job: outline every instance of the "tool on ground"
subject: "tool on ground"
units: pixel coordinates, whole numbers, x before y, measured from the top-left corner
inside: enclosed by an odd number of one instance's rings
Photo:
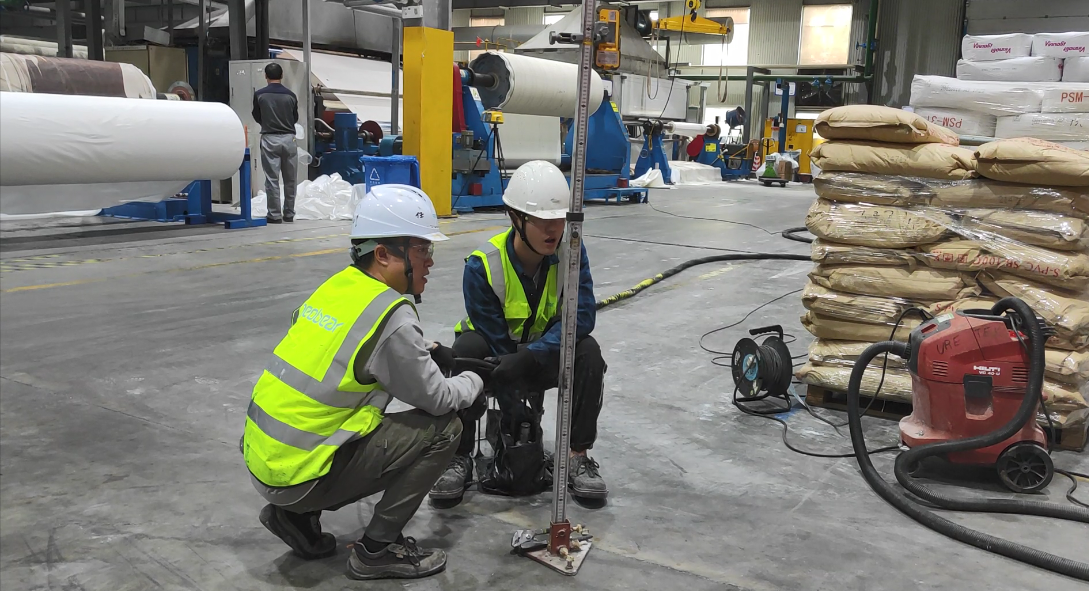
[[[908,343],[886,341],[869,346],[855,363],[848,387],[848,417],[854,454],[866,480],[879,495],[902,512],[935,531],[973,546],[1068,576],[1089,582],[1089,564],[1058,556],[970,529],[934,513],[914,499],[945,510],[971,511],[1035,515],[1089,523],[1089,509],[1078,506],[1035,501],[1002,499],[963,499],[931,490],[914,479],[913,473],[925,458],[942,457],[951,463],[994,466],[1002,483],[1015,492],[1039,491],[1050,481],[1053,470],[1046,446],[1047,439],[1035,420],[1037,407],[1043,403],[1044,343],[1049,333],[1032,309],[1019,298],[1004,298],[988,310],[960,311],[932,318],[912,331]],[[913,386],[913,413],[900,421],[901,440],[909,449],[898,456],[894,467],[897,480],[913,497],[908,496],[888,484],[875,469],[866,451],[859,406],[859,392],[865,370],[876,357],[886,352],[908,360]]]
[[[575,352],[578,286],[581,258],[577,255],[581,250],[587,139],[587,127],[589,121],[595,47],[592,41],[596,19],[595,0],[582,0],[582,36],[574,41],[580,42],[578,103],[574,129],[575,139],[571,177],[572,200],[567,217],[568,253],[575,253],[566,257],[567,268],[565,277],[560,357],[559,396],[556,430],[556,449],[554,460],[552,517],[548,530],[548,543],[541,549],[524,551],[525,555],[565,575],[576,575],[592,546],[592,540],[578,541],[576,532],[567,518],[566,512]]]

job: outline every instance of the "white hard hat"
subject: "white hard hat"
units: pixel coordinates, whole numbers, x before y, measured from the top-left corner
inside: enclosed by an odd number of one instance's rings
[[[503,201],[507,206],[515,210],[540,219],[565,219],[570,206],[571,192],[564,174],[554,164],[536,159],[521,165],[512,176],[504,192]]]
[[[373,239],[399,237],[414,237],[432,241],[443,241],[449,238],[439,231],[437,215],[432,202],[422,190],[408,185],[388,184],[375,186],[360,197],[366,190],[365,185],[353,185],[353,197],[358,199],[354,214],[350,236],[351,239]]]

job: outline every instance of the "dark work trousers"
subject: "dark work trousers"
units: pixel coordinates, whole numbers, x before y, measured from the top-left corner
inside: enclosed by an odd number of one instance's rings
[[[599,345],[591,335],[577,342],[575,352],[572,409],[572,422],[570,446],[573,451],[582,452],[592,448],[596,439],[598,418],[603,402],[603,380],[606,367]],[[471,455],[476,439],[477,420],[483,416],[486,410],[485,397],[479,397],[472,407],[459,411],[464,430],[456,455],[467,456]],[[482,335],[473,331],[468,331],[457,336],[452,347],[457,357],[480,359],[492,356],[491,349]],[[525,391],[540,393],[557,386],[558,381],[559,361],[558,356],[534,374],[525,377]],[[503,393],[493,392],[501,400]]]
[[[419,409],[386,415],[376,429],[364,438],[344,445],[335,453],[329,473],[320,478],[313,490],[301,500],[284,508],[292,512],[301,513],[322,510],[333,511],[384,490],[364,534],[374,541],[391,543],[395,541],[452,459],[463,427],[454,412],[435,417]]]

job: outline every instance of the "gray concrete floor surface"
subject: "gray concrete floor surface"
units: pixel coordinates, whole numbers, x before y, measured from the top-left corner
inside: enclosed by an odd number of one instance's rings
[[[612,492],[604,509],[570,506],[571,520],[589,526],[598,540],[579,575],[569,579],[508,553],[513,529],[545,526],[550,516],[550,494],[512,500],[470,492],[457,508],[439,510],[425,504],[404,533],[450,553],[447,572],[423,581],[354,583],[343,576],[348,544],[360,536],[377,496],[323,517],[322,523],[341,543],[336,557],[313,562],[299,560],[257,521],[263,502],[250,483],[237,446],[252,385],[289,323],[290,312],[321,282],[347,264],[347,222],[309,222],[234,231],[91,218],[5,223],[0,228],[0,411],[0,587],[5,591],[344,589],[504,589],[967,590],[1086,589],[1084,585],[944,538],[902,515],[867,488],[853,459],[813,459],[785,450],[776,423],[743,415],[730,405],[731,375],[697,345],[703,332],[737,321],[765,301],[804,286],[810,263],[765,261],[697,266],[599,314],[595,333],[609,365],[599,438],[593,451]],[[599,298],[684,261],[729,250],[808,253],[808,246],[780,238],[779,229],[801,225],[814,196],[810,187],[766,188],[748,182],[652,192],[651,205],[590,205],[584,230]],[[501,213],[468,214],[441,224],[452,239],[439,245],[420,312],[427,335],[448,344],[464,311],[460,286],[463,257],[507,223]],[[1015,516],[957,514],[954,521],[1071,558],[1089,558],[1089,531],[1084,524]],[[797,293],[760,309],[739,326],[707,338],[707,346],[728,352],[749,328],[778,323],[799,339],[790,348],[801,355],[811,339],[797,321],[803,310]],[[849,441],[803,412],[790,415],[792,442],[816,451],[850,451]],[[895,422],[866,418],[871,447],[896,442]],[[1086,454],[1059,452],[1056,465],[1087,470]],[[1061,503],[1069,482],[1058,476],[1045,497]],[[549,395],[544,425],[552,431],[555,395]],[[874,460],[891,482],[891,456]],[[729,219],[761,228],[677,216]]]

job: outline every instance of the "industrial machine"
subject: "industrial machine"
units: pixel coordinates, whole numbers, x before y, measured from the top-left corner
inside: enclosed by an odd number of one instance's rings
[[[736,180],[746,178],[752,174],[753,162],[757,149],[756,141],[737,144],[728,144],[722,141],[722,132],[716,116],[716,123],[707,126],[706,132],[693,138],[686,147],[687,154],[692,161],[719,168],[723,180]],[[727,130],[746,124],[744,108],[739,107],[725,114],[725,123]]]
[[[781,152],[789,153],[799,151],[798,162],[798,175],[812,175],[812,170],[809,154],[814,146],[814,135],[813,120],[805,119],[789,118],[784,122],[779,116],[765,120],[764,129],[764,139],[761,145],[761,158],[766,161],[768,155]],[[786,141],[781,148],[779,139],[785,126]]]
[[[988,310],[957,311],[929,319],[911,332],[908,343],[886,341],[869,346],[855,363],[848,387],[848,416],[854,453],[865,479],[881,497],[918,522],[946,536],[1004,556],[1082,580],[1089,580],[1089,564],[1061,557],[964,527],[930,511],[927,507],[949,510],[1025,514],[1089,523],[1089,509],[1080,506],[1036,501],[958,497],[931,489],[916,478],[924,460],[939,457],[953,464],[994,466],[1003,485],[1017,493],[1039,492],[1048,485],[1055,471],[1049,455],[1046,435],[1036,422],[1036,409],[1043,403],[1044,343],[1051,332],[1028,305],[1018,298],[1004,298]],[[900,421],[901,443],[908,448],[895,459],[895,476],[909,496],[885,482],[870,460],[861,423],[859,391],[866,368],[882,353],[907,359],[912,380],[912,414]]]
[[[401,154],[401,136],[384,137],[382,127],[376,121],[366,121],[360,124],[357,115],[351,112],[332,113],[333,126],[329,126],[324,117],[315,120],[317,127],[324,128],[316,132],[314,163],[310,167],[318,169],[319,174],[331,175],[336,172],[346,181],[352,184],[365,184],[366,180],[362,160],[363,156],[391,156]]]
[[[901,441],[910,448],[990,434],[1014,419],[1024,398],[1039,396],[1027,389],[1031,362],[1022,331],[1012,316],[998,316],[989,311],[948,313],[930,320],[912,332],[909,343],[909,367],[913,380],[913,413],[900,421]],[[1054,468],[1046,448],[1047,439],[1034,414],[1021,422],[1012,435],[987,446],[948,453],[945,457],[949,462],[995,466],[1002,484],[1016,493],[1041,491],[1052,479]]]

